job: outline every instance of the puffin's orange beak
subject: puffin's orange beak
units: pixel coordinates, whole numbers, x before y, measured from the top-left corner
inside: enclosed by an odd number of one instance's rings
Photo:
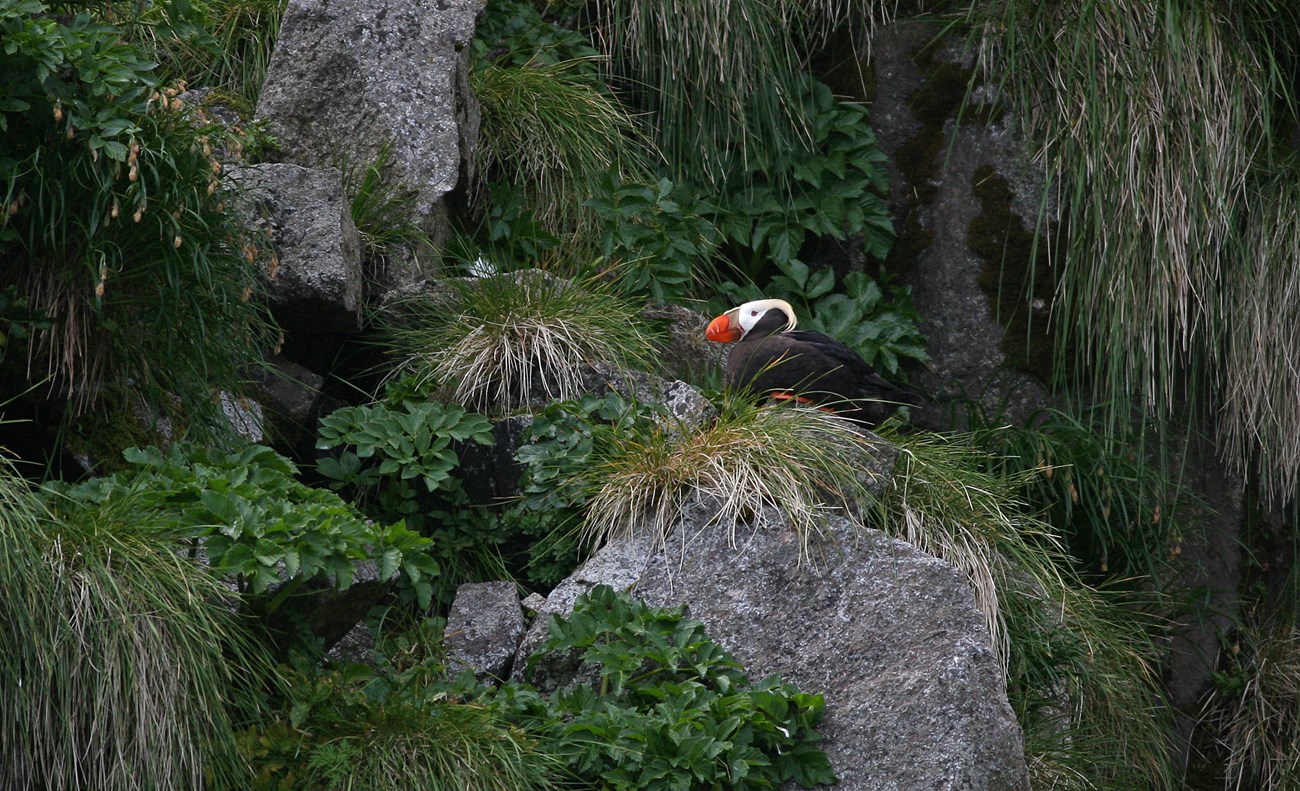
[[[744,335],[742,328],[733,322],[732,312],[728,312],[713,319],[706,330],[706,338],[711,341],[722,343],[736,342]]]

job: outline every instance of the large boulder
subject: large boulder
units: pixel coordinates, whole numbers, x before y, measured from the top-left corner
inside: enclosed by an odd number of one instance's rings
[[[376,0],[289,0],[256,115],[266,120],[289,160],[308,165],[332,165],[344,161],[360,167],[378,161],[382,147],[390,146],[392,179],[415,193],[412,219],[423,223],[438,245],[446,228],[442,198],[455,187],[478,130],[478,109],[468,85],[468,58],[476,20],[485,0]]]
[[[297,335],[313,335],[324,332],[353,333],[360,327],[363,285],[360,238],[343,191],[339,172],[331,168],[308,168],[295,165],[270,163],[228,169],[229,176],[243,193],[245,210],[253,224],[265,230],[274,245],[278,262],[266,286],[274,315],[293,343]]]
[[[1007,701],[1004,677],[969,585],[955,569],[912,546],[840,519],[830,519],[805,547],[792,527],[742,528],[733,539],[727,530],[708,527],[709,509],[701,505],[660,548],[644,536],[608,544],[552,593],[522,645],[515,674],[547,689],[570,683],[562,656],[525,672],[523,658],[543,640],[547,613],[568,613],[577,595],[605,583],[659,606],[688,605],[691,615],[757,679],[775,673],[806,691],[825,694],[824,746],[841,780],[839,788],[866,791],[960,790],[1015,791],[1029,787],[1020,728]]]

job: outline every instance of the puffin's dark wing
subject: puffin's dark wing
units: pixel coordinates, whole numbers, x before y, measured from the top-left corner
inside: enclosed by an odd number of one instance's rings
[[[871,365],[865,362],[857,352],[840,341],[823,333],[811,330],[795,330],[783,334],[801,344],[805,344],[827,360],[827,365],[840,364],[850,373],[855,384],[854,391],[843,395],[852,398],[870,398],[916,405],[920,402],[915,394],[897,387],[879,375]]]

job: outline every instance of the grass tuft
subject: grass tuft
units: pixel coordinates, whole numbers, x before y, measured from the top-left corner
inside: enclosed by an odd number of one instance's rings
[[[138,512],[120,505],[65,510],[55,501],[55,514],[47,513],[5,469],[0,474],[0,625],[8,636],[0,653],[0,744],[0,787],[45,789],[238,788],[248,779],[234,748],[231,705],[239,687],[224,650],[246,671],[257,667],[259,660],[224,602],[230,591],[179,552],[181,536],[138,519]]]
[[[1226,754],[1225,789],[1253,788],[1262,791],[1281,791],[1295,788],[1300,778],[1300,627],[1283,622],[1269,628],[1253,625],[1243,629],[1236,651],[1232,652],[1228,671],[1217,675],[1219,682],[1218,707],[1210,716]]]
[[[609,285],[595,280],[572,282],[533,270],[491,276],[443,281],[447,291],[437,296],[425,295],[398,303],[388,312],[388,344],[398,361],[393,376],[413,375],[418,387],[441,386],[450,400],[485,414],[503,414],[540,400],[569,400],[580,394],[589,365],[599,362],[644,367],[650,362],[651,340],[633,308],[617,296]]]
[[[583,203],[603,193],[610,173],[637,175],[649,172],[648,152],[654,147],[640,135],[632,117],[606,89],[585,73],[581,59],[550,64],[500,65],[486,61],[473,71],[470,79],[482,113],[481,134],[475,156],[478,194],[486,193],[487,178],[503,176],[524,194],[538,221],[555,234],[569,228],[580,234],[594,230],[595,216]]]
[[[700,499],[718,509],[708,524],[727,531],[733,541],[740,522],[760,522],[772,511],[793,526],[803,539],[803,557],[807,559],[807,544],[829,512],[856,512],[873,500],[868,487],[877,482],[863,464],[879,454],[872,441],[848,421],[820,410],[794,405],[756,405],[744,397],[726,395],[715,421],[700,430],[672,421],[646,421],[634,430],[612,430],[583,476],[590,492],[583,532],[590,543],[597,546],[612,538],[647,531],[662,545],[683,512]]]

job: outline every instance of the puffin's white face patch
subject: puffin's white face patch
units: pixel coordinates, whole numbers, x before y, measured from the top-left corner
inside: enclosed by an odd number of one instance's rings
[[[788,302],[778,299],[765,299],[748,302],[735,309],[737,313],[736,321],[746,334],[748,333],[769,310],[775,309],[783,312],[788,319],[788,323],[784,331],[795,329],[796,321],[793,309]]]

